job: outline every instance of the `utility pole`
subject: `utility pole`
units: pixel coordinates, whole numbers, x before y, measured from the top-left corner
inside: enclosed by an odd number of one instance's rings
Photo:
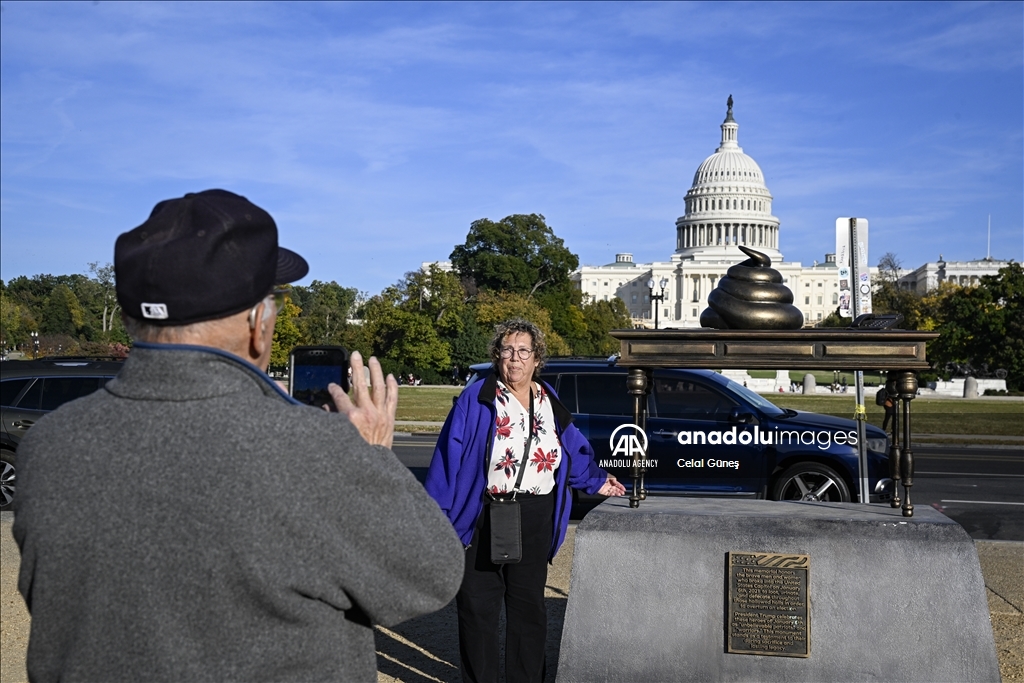
[[[861,218],[852,217],[836,219],[837,257],[840,282],[840,298],[848,291],[850,298],[849,307],[844,311],[841,302],[841,314],[855,319],[860,315],[872,312],[870,275],[867,252],[868,246],[868,220]],[[865,423],[866,413],[864,394],[863,371],[855,371],[855,416],[858,438],[859,485],[858,500],[862,503],[870,503],[870,496]]]

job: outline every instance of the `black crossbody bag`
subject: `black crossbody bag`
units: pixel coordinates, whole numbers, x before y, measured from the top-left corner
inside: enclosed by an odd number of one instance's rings
[[[529,409],[529,430],[519,468],[519,472],[515,485],[510,494],[493,495],[488,492],[489,500],[488,512],[490,516],[491,562],[495,564],[503,564],[518,563],[522,558],[521,522],[520,505],[516,498],[526,467],[530,447],[534,434],[534,411],[533,388],[531,385]]]

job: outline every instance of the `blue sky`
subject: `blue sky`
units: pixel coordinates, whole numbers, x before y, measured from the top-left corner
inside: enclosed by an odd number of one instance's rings
[[[618,251],[632,251],[637,261],[665,260],[675,248],[674,224],[697,166],[718,144],[727,95],[733,94],[741,147],[762,167],[781,225],[781,248],[787,259],[809,264],[834,248],[834,218],[856,214],[871,221],[870,262],[891,250],[910,268],[943,254],[947,260],[985,257],[987,215],[992,214],[992,256],[1024,260],[1024,5],[1020,3],[525,3],[387,4],[47,3],[2,2],[0,29],[0,277],[86,272],[89,261],[111,262],[115,236],[143,222],[156,201],[215,186],[239,192],[270,211],[278,222],[282,243],[308,257],[314,277],[376,293],[425,260],[446,259],[474,219],[539,212],[584,264],[609,263]]]

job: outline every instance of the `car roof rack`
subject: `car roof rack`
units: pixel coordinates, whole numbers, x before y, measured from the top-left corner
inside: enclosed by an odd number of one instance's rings
[[[70,363],[93,362],[122,362],[126,359],[124,357],[110,356],[45,356],[34,360],[52,363]]]
[[[125,359],[124,356],[110,355],[45,355],[40,358],[36,358],[36,360],[47,360],[53,362],[63,360],[78,360],[76,361],[86,360],[107,361],[112,360],[117,361]]]

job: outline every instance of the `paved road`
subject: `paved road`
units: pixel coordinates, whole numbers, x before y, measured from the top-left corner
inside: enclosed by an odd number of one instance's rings
[[[944,447],[923,447],[914,449],[915,461],[915,480],[911,492],[911,501],[915,506],[931,505],[962,525],[973,538],[980,540],[1001,540],[1024,541],[1024,448]]]
[[[948,447],[915,447],[915,479],[910,499],[915,506],[931,505],[962,525],[973,538],[980,540],[1001,540],[1024,541],[1024,448]],[[394,450],[404,464],[423,482],[436,440],[434,436],[396,435]]]

